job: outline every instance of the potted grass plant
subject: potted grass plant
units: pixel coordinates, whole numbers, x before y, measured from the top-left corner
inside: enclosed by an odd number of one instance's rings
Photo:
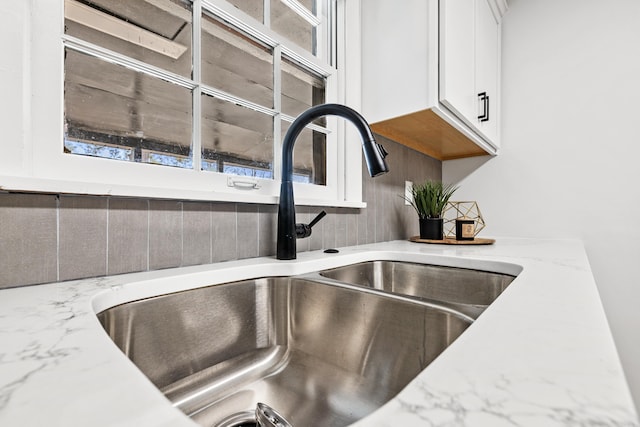
[[[420,235],[420,239],[437,240],[443,240],[443,211],[452,194],[457,190],[457,186],[450,184],[444,184],[440,181],[432,180],[428,180],[422,184],[414,185],[411,191],[411,199],[406,198],[416,211],[419,217]]]

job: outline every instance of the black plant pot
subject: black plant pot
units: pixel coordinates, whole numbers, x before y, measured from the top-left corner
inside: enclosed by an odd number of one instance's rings
[[[434,240],[443,240],[443,218],[419,218],[420,236],[421,239]]]

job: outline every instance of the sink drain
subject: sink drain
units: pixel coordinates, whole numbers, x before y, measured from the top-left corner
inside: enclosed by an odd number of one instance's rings
[[[248,411],[232,414],[214,427],[293,427],[276,411],[267,405],[262,403],[258,403],[255,412]]]
[[[215,425],[214,427],[260,427],[255,418],[255,412],[250,411],[233,414],[225,419],[220,423]]]

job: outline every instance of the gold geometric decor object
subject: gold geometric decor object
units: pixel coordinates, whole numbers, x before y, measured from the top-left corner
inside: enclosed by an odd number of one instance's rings
[[[486,225],[478,206],[477,202],[473,201],[449,201],[445,207],[443,212],[444,224],[444,233],[445,237],[455,238],[456,234],[456,226],[455,219],[460,218],[471,219],[475,221],[475,230],[474,237],[478,235],[478,234]]]

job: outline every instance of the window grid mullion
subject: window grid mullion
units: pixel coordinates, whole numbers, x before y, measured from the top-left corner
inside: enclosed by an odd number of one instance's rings
[[[278,42],[246,22],[241,21],[240,19],[216,5],[209,0],[201,0],[202,9],[227,22],[239,30],[272,47],[278,44]]]
[[[67,35],[63,35],[63,43],[65,47],[72,49],[78,52],[83,53],[107,62],[127,68],[131,70],[145,74],[189,89],[193,89],[198,85],[191,79],[143,62],[80,39]]]
[[[327,11],[327,20],[325,27],[328,34],[327,35],[326,40],[328,52],[327,60],[328,64],[334,68],[338,69],[337,58],[338,53],[337,50],[337,21],[338,19],[336,7],[337,9],[336,0],[330,0],[326,3]]]
[[[320,20],[314,15],[312,11],[310,11],[296,0],[280,0],[299,16],[313,26],[316,27],[320,24]]]
[[[263,23],[267,28],[271,28],[271,24],[270,15],[271,15],[270,10],[270,0],[264,0],[263,3]]]
[[[332,131],[326,127],[321,126],[313,123],[308,123],[310,124],[305,125],[305,128],[322,133],[328,135],[332,133]],[[295,119],[295,117],[283,113],[281,114],[280,115],[280,119],[289,123],[292,123]]]
[[[223,91],[207,85],[202,84],[198,86],[201,92],[201,93],[212,96],[214,97],[255,111],[272,116],[276,115],[278,113],[275,110],[247,100],[233,95]]]
[[[323,5],[326,3],[321,1],[316,1],[314,5],[316,10],[311,12],[316,17],[318,24],[314,26],[315,31],[312,32],[313,43],[315,47],[315,56],[328,64],[331,63],[327,54],[325,34],[327,23],[323,14],[325,11]]]
[[[273,48],[273,73],[274,79],[273,83],[274,109],[276,113],[273,124],[274,129],[273,142],[273,149],[274,157],[273,162],[275,179],[281,179],[281,162],[282,160],[280,154],[282,150],[282,126],[281,122],[282,108],[282,88],[281,63],[282,59],[281,50],[281,45],[278,45]]]
[[[201,65],[201,45],[202,9],[200,0],[194,0],[192,8],[192,67],[193,79],[196,85],[192,92],[193,101],[192,114],[192,151],[193,169],[198,172],[201,172],[202,158],[202,93],[201,84],[202,80]]]

